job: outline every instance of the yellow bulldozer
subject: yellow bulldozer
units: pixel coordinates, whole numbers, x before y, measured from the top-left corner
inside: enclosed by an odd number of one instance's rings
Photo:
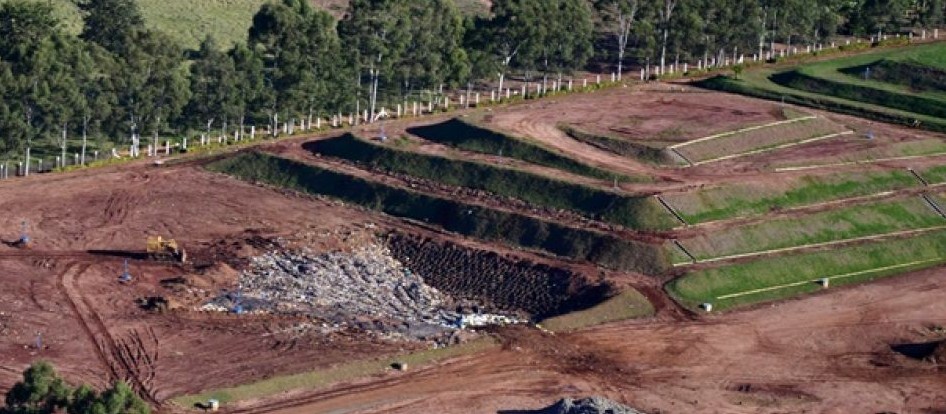
[[[178,245],[176,241],[172,239],[164,239],[160,236],[155,236],[147,238],[147,253],[150,258],[154,260],[169,261],[176,261],[181,263],[185,263],[187,259],[186,251]]]

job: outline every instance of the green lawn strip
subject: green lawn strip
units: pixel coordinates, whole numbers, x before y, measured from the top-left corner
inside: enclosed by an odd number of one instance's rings
[[[694,224],[731,218],[763,214],[770,211],[874,194],[886,191],[917,187],[921,184],[906,170],[880,173],[842,174],[827,176],[804,176],[798,185],[785,192],[774,192],[758,186],[737,184],[698,190],[686,193],[674,194],[667,194],[663,196],[684,218],[689,223]]]
[[[421,351],[403,355],[370,360],[356,361],[320,370],[291,375],[274,377],[243,385],[204,392],[199,394],[175,397],[170,401],[184,408],[191,408],[200,403],[205,403],[210,399],[217,399],[223,404],[267,397],[290,391],[312,390],[329,386],[335,383],[354,380],[380,374],[388,370],[394,362],[406,363],[409,369],[456,357],[473,354],[487,350],[496,346],[496,342],[492,338],[485,337],[459,345]]]
[[[739,80],[724,76],[719,76],[695,83],[695,85],[709,89],[741,94],[753,97],[777,101],[816,108],[871,119],[882,122],[913,126],[918,124],[920,128],[936,132],[946,132],[946,120],[914,112],[903,111],[883,106],[860,102],[789,88],[771,81],[768,77],[774,73],[772,69],[762,69],[743,74]]]
[[[776,75],[771,79],[776,83],[796,89],[819,94],[828,95],[853,101],[870,103],[887,107],[941,118],[946,117],[946,107],[944,107],[944,96],[934,96],[930,93],[919,94],[911,93],[904,87],[896,85],[865,81],[852,77],[838,79],[823,72],[815,72],[809,69],[804,68],[800,70],[785,72]]]
[[[902,273],[906,271],[933,266],[946,262],[946,231],[939,231],[910,238],[869,243],[817,252],[767,258],[723,267],[700,270],[670,282],[666,290],[685,306],[695,308],[702,303],[711,303],[718,309],[791,296],[798,293],[816,289],[815,280],[859,272],[866,272],[830,281],[832,285],[855,282],[867,279]],[[738,296],[720,300],[719,297],[796,283],[800,285],[758,292],[750,295]]]
[[[649,316],[653,315],[654,309],[651,303],[638,291],[629,288],[624,291],[591,308],[554,317],[543,320],[539,325],[543,328],[556,332],[568,332],[606,323]]]
[[[459,119],[452,119],[438,124],[409,128],[408,132],[429,141],[446,145],[469,151],[483,153],[517,159],[535,164],[558,169],[593,178],[611,180],[615,179],[626,180],[630,178],[587,165],[545,148],[539,144],[527,140],[479,127]]]
[[[912,91],[929,91],[946,90],[946,70],[928,66],[912,61],[900,61],[889,59],[885,59],[878,62],[862,66],[842,69],[842,71],[851,75],[861,75],[877,81],[908,87]]]
[[[700,260],[800,246],[847,240],[912,230],[935,228],[946,225],[946,220],[935,212],[919,196],[912,196],[906,199],[887,200],[869,204],[858,205],[796,217],[775,219],[759,223],[714,231],[698,237],[680,241],[690,253]]]
[[[839,83],[899,94],[926,98],[941,101],[946,98],[946,94],[937,89],[916,90],[902,84],[883,81],[868,73],[865,79],[865,69],[881,63],[890,59],[906,59],[918,50],[928,50],[946,53],[946,47],[939,43],[908,48],[888,50],[880,53],[873,53],[813,63],[802,66],[796,70],[802,74]]]
[[[939,166],[929,167],[929,168],[917,170],[917,173],[931,184],[935,184],[946,183],[946,165],[941,165]]]
[[[915,48],[897,56],[893,57],[893,59],[904,61],[914,62],[918,64],[934,68],[946,70],[946,45],[937,42],[936,44],[921,48]]]
[[[571,210],[593,218],[635,229],[670,229],[677,223],[651,196],[627,196],[582,185],[554,179],[519,170],[476,162],[410,152],[366,141],[349,134],[340,137],[306,143],[305,148],[325,155],[346,159],[381,169],[423,178],[454,186],[479,189],[500,195],[517,198],[535,205],[550,208]]]
[[[530,249],[542,250],[551,254],[576,260],[592,262],[608,268],[654,275],[664,273],[670,266],[666,253],[659,245],[621,239],[604,233],[569,227],[523,215],[424,194],[360,178],[308,164],[258,152],[245,152],[208,164],[207,169],[235,176],[244,180],[262,182],[276,186],[335,198],[394,216],[428,223],[456,233],[479,239],[505,243]]]
[[[844,127],[822,118],[813,118],[734,134],[677,148],[688,159],[694,162],[709,161],[728,156],[773,148],[790,143],[802,141],[844,131]]]

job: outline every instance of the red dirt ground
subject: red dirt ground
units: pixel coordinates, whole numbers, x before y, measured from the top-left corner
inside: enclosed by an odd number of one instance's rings
[[[50,359],[68,379],[102,385],[111,378],[126,378],[149,400],[160,401],[178,395],[417,348],[419,343],[387,342],[356,331],[293,338],[280,332],[296,319],[184,312],[150,313],[139,309],[134,301],[144,296],[167,294],[160,280],[194,273],[193,269],[141,261],[130,263],[137,281],[125,287],[116,283],[125,253],[142,251],[148,234],[175,237],[200,261],[228,262],[235,267],[258,251],[267,238],[283,237],[321,249],[344,248],[347,234],[361,234],[369,224],[446,237],[401,221],[329,201],[256,186],[202,170],[198,161],[160,168],[143,163],[0,182],[0,238],[9,243],[17,237],[21,220],[29,221],[33,249],[25,252],[0,244],[0,390],[10,387],[30,360]],[[426,367],[340,385],[287,399],[244,403],[237,412],[317,413],[322,412],[414,412],[475,413],[538,408],[564,396],[604,395],[651,412],[773,413],[778,412],[934,412],[946,410],[944,375],[929,364],[893,354],[888,345],[941,339],[932,327],[946,325],[946,270],[936,269],[861,286],[829,291],[815,296],[716,316],[693,316],[670,302],[655,280],[635,275],[608,275],[642,290],[659,309],[655,318],[613,324],[555,337],[527,327],[500,330],[503,348]],[[658,167],[611,154],[570,139],[555,127],[564,118],[610,127],[638,128],[626,134],[647,135],[680,123],[690,138],[774,120],[773,104],[718,93],[670,91],[663,87],[655,92],[621,89],[529,102],[495,110],[489,125],[538,140],[590,163],[618,171],[644,173],[674,181],[673,188],[750,180],[775,183],[804,173],[774,173],[766,169],[767,155],[686,169]],[[208,294],[228,286],[232,271],[195,277],[205,283]],[[819,158],[829,142],[792,150],[798,159]],[[865,167],[833,167],[803,174],[904,167],[895,162]],[[932,137],[897,127],[876,126],[893,137]],[[301,157],[300,139],[270,147]],[[461,242],[509,253],[510,249],[467,241]],[[596,274],[588,265],[554,262]],[[36,334],[42,334],[44,349],[34,349]],[[927,158],[910,164],[927,165],[941,161]],[[839,122],[861,122],[838,116]],[[600,107],[621,109],[602,113]],[[359,129],[369,135],[373,126]],[[392,122],[391,130],[405,127]]]
[[[0,228],[7,229],[5,240],[16,238],[21,220],[28,220],[34,245],[28,252],[0,245],[0,273],[4,288],[0,293],[0,312],[11,315],[7,334],[0,336],[0,355],[4,356],[0,373],[0,389],[9,387],[27,362],[37,357],[53,360],[69,379],[102,384],[111,371],[123,378],[129,370],[136,372],[148,394],[159,400],[186,392],[288,372],[301,371],[356,356],[360,358],[414,348],[417,344],[390,344],[351,331],[295,341],[275,333],[293,321],[260,318],[231,318],[225,315],[194,313],[151,314],[137,308],[135,300],[144,296],[168,294],[159,285],[160,280],[190,274],[190,269],[133,260],[130,267],[137,280],[127,287],[117,284],[124,252],[143,252],[146,235],[173,236],[191,251],[191,256],[228,260],[253,254],[253,237],[311,237],[329,248],[338,243],[335,233],[354,231],[379,219],[335,203],[276,192],[204,171],[192,166],[161,168],[140,165],[57,176],[45,176],[0,183],[0,209],[21,212],[0,217]],[[48,348],[37,352],[32,347],[37,331]],[[112,250],[116,255],[92,256],[87,250]],[[89,337],[97,337],[103,344],[97,347]],[[225,283],[211,288],[231,287]]]
[[[732,413],[761,413],[942,412],[946,407],[946,397],[941,393],[946,379],[932,364],[911,360],[890,350],[890,344],[923,342],[938,338],[930,328],[946,324],[946,282],[944,270],[937,269],[751,310],[691,320],[670,321],[663,319],[617,323],[570,335],[549,336],[533,332],[514,331],[503,334],[508,343],[501,349],[404,374],[393,374],[370,380],[342,385],[258,410],[240,411],[297,414],[321,412],[356,413],[491,413],[543,407],[564,396],[603,395],[649,412],[674,413],[707,412]]]

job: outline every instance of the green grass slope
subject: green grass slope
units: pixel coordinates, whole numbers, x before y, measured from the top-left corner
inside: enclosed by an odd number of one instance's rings
[[[464,150],[518,159],[533,164],[554,168],[589,177],[601,179],[628,178],[574,160],[533,142],[486,129],[456,118],[438,124],[409,128],[408,132],[426,140],[458,148]],[[629,177],[635,181],[641,181],[643,177]]]
[[[324,155],[346,159],[383,170],[415,176],[453,186],[479,189],[500,195],[516,198],[541,207],[571,210],[589,217],[636,229],[670,229],[675,223],[672,217],[663,210],[651,196],[627,196],[509,168],[468,161],[415,153],[369,142],[348,134],[340,137],[305,144],[306,149]]]
[[[698,271],[672,281],[666,287],[667,291],[681,303],[693,309],[701,303],[712,303],[715,309],[723,309],[765,301],[785,298],[822,288],[815,282],[822,278],[829,278],[831,286],[854,283],[939,265],[946,261],[946,232],[940,231],[906,239],[866,244],[817,252],[768,258],[722,267]]]
[[[621,239],[601,233],[569,227],[521,215],[419,193],[352,176],[296,161],[257,152],[245,152],[207,165],[209,170],[228,174],[249,181],[255,181],[290,189],[327,196],[399,217],[435,225],[452,232],[484,240],[501,242],[532,249],[541,250],[558,256],[595,263],[608,268],[657,275],[669,269],[670,265],[668,256],[661,246]]]
[[[703,87],[803,105],[874,119],[879,121],[910,125],[946,133],[946,93],[938,88],[915,89],[910,78],[905,78],[893,83],[888,79],[865,78],[859,69],[887,60],[928,66],[932,71],[931,78],[946,66],[946,44],[935,43],[925,45],[877,50],[867,53],[796,66],[782,70],[766,68],[745,73],[739,80],[723,76],[715,77],[699,83]],[[935,85],[942,80],[933,79]]]

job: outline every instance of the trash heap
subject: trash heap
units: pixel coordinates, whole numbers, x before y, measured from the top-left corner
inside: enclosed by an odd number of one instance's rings
[[[642,414],[641,412],[608,399],[600,397],[588,397],[590,398],[577,399],[565,398],[547,408],[530,412],[537,414]]]
[[[239,290],[221,295],[203,306],[207,310],[238,309],[242,312],[308,315],[338,326],[353,326],[364,330],[396,331],[412,336],[427,336],[469,326],[521,322],[513,318],[500,315],[465,315],[453,310],[461,306],[449,296],[426,284],[422,277],[404,266],[392,256],[386,247],[375,243],[370,243],[351,252],[333,252],[316,255],[306,250],[296,251],[276,250],[252,259],[250,266],[240,275]]]

